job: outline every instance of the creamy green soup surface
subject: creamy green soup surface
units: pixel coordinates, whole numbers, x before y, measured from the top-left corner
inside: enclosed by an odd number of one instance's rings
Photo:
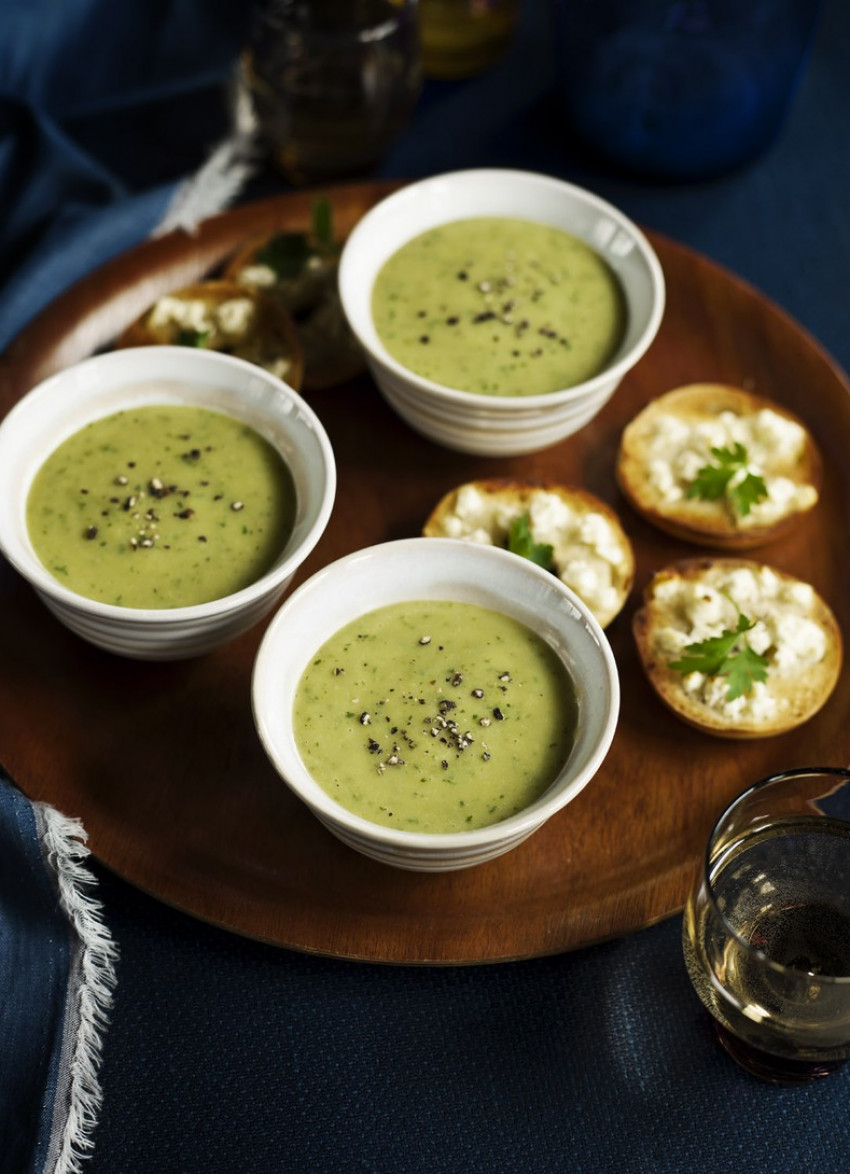
[[[569,674],[553,649],[525,625],[501,613],[469,603],[449,601],[415,601],[384,606],[343,627],[319,649],[297,684],[293,715],[297,746],[305,765],[316,782],[346,809],[375,823],[414,832],[445,833],[483,827],[509,817],[539,797],[549,788],[572,750],[577,720],[576,692]]]
[[[220,598],[250,585],[270,568],[285,546],[293,528],[296,503],[292,474],[276,449],[249,425],[221,412],[189,405],[165,404],[136,407],[93,421],[59,445],[38,470],[27,499],[27,527],[36,554],[52,575],[76,593],[106,603],[135,608],[169,608],[192,605]]]
[[[595,250],[566,231],[534,222],[506,217],[485,217],[451,221],[413,238],[388,259],[380,269],[373,288],[372,313],[377,333],[391,355],[411,371],[451,388],[492,396],[519,396],[548,393],[578,384],[600,372],[618,349],[626,327],[626,310],[622,286],[610,266]]]

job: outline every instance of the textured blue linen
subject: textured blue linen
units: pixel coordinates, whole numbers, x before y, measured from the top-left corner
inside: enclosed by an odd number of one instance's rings
[[[47,866],[32,804],[0,777],[0,1174],[40,1174],[50,1141],[71,969],[71,941],[68,923],[58,904],[55,876]]]
[[[89,1174],[331,1174],[526,1174],[750,1171],[843,1174],[850,1168],[849,1069],[815,1086],[781,1090],[747,1077],[721,1053],[683,969],[679,918],[579,953],[503,965],[435,969],[365,965],[305,956],[238,939],[163,907],[96,866],[108,926],[120,946],[119,980],[101,1074],[105,1097]],[[223,80],[239,47],[244,4],[66,1],[65,5],[5,0],[0,9],[0,84],[15,117],[0,145],[0,336],[6,341],[61,288],[151,230],[178,177],[196,165],[202,125],[208,147],[222,128],[210,127],[211,77]],[[850,366],[850,117],[850,4],[828,0],[790,118],[776,144],[750,167],[712,182],[678,187],[644,183],[603,170],[572,140],[556,97],[557,70],[545,0],[526,0],[519,39],[503,63],[470,82],[429,84],[410,127],[380,169],[383,175],[415,177],[458,167],[493,165],[534,168],[589,186],[643,223],[695,247],[744,276],[801,321],[845,368]],[[93,41],[64,61],[61,30],[77,14]],[[84,139],[64,116],[81,89],[91,114]],[[158,53],[144,30],[148,12],[171,51]],[[149,47],[125,66],[126,48],[137,40]],[[278,190],[275,179],[260,175],[251,191]],[[165,110],[146,99],[173,85]],[[159,134],[169,137],[168,159],[160,157]]]

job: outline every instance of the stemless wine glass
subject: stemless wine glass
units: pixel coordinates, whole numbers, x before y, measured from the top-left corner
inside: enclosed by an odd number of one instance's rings
[[[290,182],[302,184],[364,173],[376,164],[402,129],[416,104],[421,88],[421,52],[417,0],[256,0],[249,43],[242,59],[244,81],[252,97],[260,131],[276,162]]]
[[[850,1057],[850,770],[835,768],[802,768],[762,779],[732,802],[716,822],[685,911],[683,933],[685,960],[692,983],[714,1020],[720,1043],[741,1066],[761,1078],[781,1083],[806,1081],[831,1073]]]

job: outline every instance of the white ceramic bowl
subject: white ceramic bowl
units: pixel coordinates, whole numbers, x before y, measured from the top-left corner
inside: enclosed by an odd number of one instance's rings
[[[0,550],[66,627],[92,643],[120,655],[151,660],[175,659],[202,653],[251,627],[275,605],[327,526],[335,495],[336,469],[330,442],[318,418],[297,392],[258,366],[217,352],[185,347],[152,346],[104,353],[59,372],[29,391],[0,423]],[[288,465],[294,479],[297,501],[294,531],[273,567],[255,583],[226,597],[198,605],[168,609],[125,608],[88,599],[66,588],[45,569],[33,550],[26,527],[26,502],[30,486],[39,467],[56,446],[89,422],[130,406],[163,402],[192,404],[220,410],[247,422],[276,447]],[[169,384],[167,392],[155,385],[164,381]]]
[[[638,362],[654,339],[662,318],[665,299],[664,277],[656,255],[644,235],[626,216],[604,200],[574,185],[547,176],[511,170],[482,169],[449,173],[414,183],[385,198],[361,219],[344,245],[339,272],[340,295],[349,324],[362,345],[371,373],[385,398],[411,427],[445,447],[481,455],[520,455],[548,447],[583,427],[607,402],[626,373]],[[608,366],[595,377],[558,392],[522,397],[494,397],[448,388],[416,375],[393,358],[379,340],[370,308],[374,281],[384,262],[411,238],[442,223],[479,216],[505,216],[541,222],[566,230],[593,247],[610,264],[625,291],[628,319],[624,339]]]
[[[266,753],[283,780],[333,834],[354,849],[380,862],[415,871],[446,871],[467,867],[494,858],[519,844],[558,811],[564,808],[594,776],[608,751],[617,724],[620,690],[615,662],[605,635],[584,604],[556,577],[513,553],[456,539],[410,538],[370,547],[330,564],[301,585],[279,609],[266,631],[255,661],[252,690],[255,723]],[[430,599],[469,601],[513,616],[540,634],[557,651],[576,685],[579,707],[578,735],[568,759],[547,792],[517,815],[481,829],[445,834],[414,833],[378,825],[346,810],[314,781],[298,753],[292,719],[294,698],[301,675],[319,647],[344,625],[379,607],[401,601]]]

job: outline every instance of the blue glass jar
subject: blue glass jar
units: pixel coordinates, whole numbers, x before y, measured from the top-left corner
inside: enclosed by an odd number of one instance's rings
[[[622,170],[647,178],[666,180],[704,179],[734,168],[757,156],[771,144],[782,126],[794,94],[817,17],[819,0],[555,0],[557,20],[557,83],[562,103],[573,129],[587,147]]]

